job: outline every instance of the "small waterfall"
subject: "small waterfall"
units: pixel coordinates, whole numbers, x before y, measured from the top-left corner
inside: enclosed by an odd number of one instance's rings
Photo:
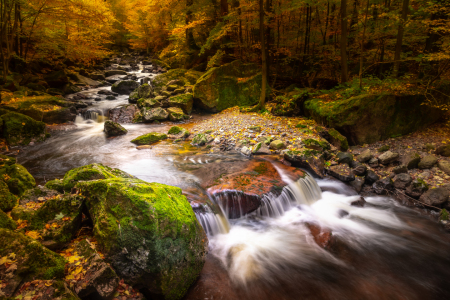
[[[230,190],[226,190],[217,192],[211,195],[212,201],[218,205],[227,217],[229,219],[237,219],[243,217],[252,212],[256,210],[260,206],[261,202],[260,197],[256,195],[246,194],[242,191]]]
[[[105,121],[105,118],[103,110],[99,109],[90,109],[83,113],[83,118],[86,120],[92,120],[100,123]]]

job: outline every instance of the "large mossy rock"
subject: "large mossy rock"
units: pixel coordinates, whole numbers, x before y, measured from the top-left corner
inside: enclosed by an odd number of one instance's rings
[[[121,170],[108,167],[101,164],[94,164],[88,165],[73,169],[67,172],[64,177],[62,184],[65,191],[70,192],[73,187],[80,181],[86,181],[103,179],[118,178],[134,178],[134,177]]]
[[[13,146],[22,145],[27,145],[31,142],[37,142],[45,140],[47,136],[46,131],[46,127],[45,123],[37,121],[32,118],[22,114],[8,111],[0,108],[0,117],[3,123],[3,137],[5,138],[9,145]]]
[[[246,64],[238,60],[228,64],[211,69],[199,78],[193,89],[195,104],[204,109],[212,111],[220,111],[235,106],[251,106],[258,103],[261,92],[262,77],[258,66],[254,64]]]
[[[51,88],[63,88],[65,85],[70,83],[69,79],[65,71],[63,70],[59,70],[61,71],[55,71],[49,74],[44,76],[45,81],[46,81]]]
[[[144,122],[149,122],[157,120],[160,121],[167,120],[169,116],[169,113],[164,109],[160,107],[155,107],[157,108],[145,109],[147,108],[142,109],[142,117]]]
[[[3,106],[4,109],[23,114],[32,118],[35,120],[44,122],[48,124],[61,123],[65,123],[69,121],[74,121],[76,114],[75,108],[73,103],[54,96],[46,95],[42,96],[35,96],[15,98],[15,100]]]
[[[193,104],[194,103],[193,96],[191,93],[185,93],[187,94],[182,94],[170,97],[168,101],[169,106],[181,108],[184,112],[184,113],[189,114],[192,112]]]
[[[153,79],[152,84],[154,91],[158,92],[172,80],[181,80],[184,85],[194,85],[198,79],[202,76],[203,73],[198,71],[183,69],[173,69],[166,72],[167,73],[160,74]]]
[[[17,164],[15,159],[4,155],[0,155],[0,181],[3,181],[7,186],[10,192],[15,195],[20,196],[29,189],[33,188],[36,184],[35,180],[31,174],[21,165]]]
[[[94,233],[100,249],[106,256],[108,260],[119,275],[134,285],[141,286],[150,293],[164,299],[181,299],[199,275],[204,263],[208,245],[207,238],[191,207],[179,188],[156,183],[148,183],[135,179],[109,179],[78,183],[77,187],[81,192],[88,199],[86,203],[94,224]]]
[[[20,233],[11,231],[7,229],[0,229],[0,258],[11,264],[15,264],[18,268],[8,273],[8,277],[2,278],[6,286],[1,289],[6,297],[11,297],[18,288],[21,283],[28,282],[35,280],[62,280],[64,277],[65,259],[61,256],[49,250],[36,241]],[[77,299],[75,298],[63,298],[66,299]],[[63,288],[60,293],[65,291]]]
[[[0,228],[8,229],[10,230],[14,230],[17,228],[17,224],[10,218],[9,219],[8,215],[1,210],[0,211]]]
[[[169,112],[169,117],[170,121],[177,122],[184,121],[189,116],[186,116],[181,108],[175,107],[171,107],[167,109],[168,114]]]
[[[8,187],[6,183],[2,180],[0,178],[0,211],[2,211],[6,212],[11,210],[16,206],[18,202],[18,198],[10,192]]]
[[[113,84],[111,88],[112,91],[122,95],[130,95],[133,91],[139,87],[139,83],[135,82],[137,81],[129,80],[122,80],[124,81],[119,81]]]
[[[23,199],[18,207],[14,208],[11,214],[14,220],[26,220],[28,224],[27,230],[37,231],[42,238],[41,243],[48,248],[53,250],[58,249],[69,243],[80,227],[82,218],[83,201],[83,197],[68,194],[63,196],[61,195],[55,196],[49,199],[42,198],[36,201],[27,201],[30,199]],[[43,205],[41,203],[45,201]]]
[[[167,139],[167,135],[163,133],[154,132],[150,132],[150,133],[140,136],[132,140],[131,142],[140,145],[149,145],[165,139]]]
[[[109,137],[124,135],[128,133],[128,132],[124,127],[119,124],[109,120],[107,120],[104,124],[104,130],[105,134]]]
[[[305,110],[308,115],[318,122],[334,128],[347,137],[349,144],[368,144],[395,136],[407,134],[424,127],[438,120],[442,115],[442,111],[422,105],[425,96],[417,95],[395,95],[384,93],[379,94],[367,94],[354,97],[347,99],[329,102],[325,102],[320,99],[313,99],[305,101]]]

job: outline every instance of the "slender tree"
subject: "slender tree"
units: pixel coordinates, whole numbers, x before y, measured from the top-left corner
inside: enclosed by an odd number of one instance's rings
[[[401,19],[398,28],[397,39],[395,48],[394,63],[394,77],[398,77],[400,64],[400,60],[403,41],[404,29],[407,19],[408,12],[409,6],[409,0],[403,0],[402,12],[401,13]]]
[[[347,0],[341,0],[341,15],[340,13],[341,19],[341,37],[340,41],[341,61],[341,82],[344,83],[348,81],[348,72],[347,49],[348,34],[347,17]]]

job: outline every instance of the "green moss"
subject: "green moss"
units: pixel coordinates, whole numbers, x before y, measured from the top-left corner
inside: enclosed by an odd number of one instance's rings
[[[258,173],[260,175],[262,175],[266,173],[268,169],[268,168],[265,162],[260,163],[258,166],[257,165],[254,169],[254,171]]]
[[[440,220],[443,221],[450,221],[450,216],[449,212],[445,209],[442,209],[440,213]]]
[[[138,137],[137,138],[132,140],[131,142],[140,145],[149,145],[165,139],[167,139],[167,135],[163,133],[152,132]]]
[[[320,141],[315,139],[307,139],[303,141],[306,146],[314,146],[322,148],[323,150],[327,150],[331,149],[330,145],[327,141],[321,140]]]
[[[262,145],[262,143],[260,142],[256,144],[252,151],[253,155],[254,154],[258,151],[259,151]]]
[[[20,196],[27,190],[33,188],[36,184],[34,179],[31,175],[22,165],[16,164],[12,164],[0,168],[0,181],[3,180],[6,184],[10,192],[15,195]]]
[[[390,146],[388,145],[383,145],[382,147],[378,148],[378,150],[376,151],[381,152],[385,152],[389,150],[390,148]]]
[[[167,111],[169,114],[169,119],[173,122],[177,122],[185,120],[187,117],[184,113],[182,109],[177,107],[171,107],[167,109]]]
[[[201,146],[205,145],[208,141],[206,134],[200,133],[196,135],[195,135],[192,141],[193,146],[194,145]]]
[[[45,185],[45,187],[49,189],[59,191],[57,192],[63,193],[64,191],[64,185],[62,180],[56,179],[54,180],[48,181]]]
[[[18,201],[17,197],[10,192],[8,187],[6,183],[2,180],[0,180],[0,210],[3,211],[9,211],[15,207],[17,205]]]
[[[295,126],[295,127],[301,129],[306,128],[309,126],[300,123]]]
[[[348,141],[346,137],[339,133],[336,129],[332,128],[328,130],[328,133],[331,137],[334,142],[337,146],[335,147],[339,147],[341,151],[347,151],[349,147]]]
[[[14,230],[17,228],[17,224],[10,218],[1,210],[0,211],[0,228],[8,229],[10,230]]]
[[[0,109],[0,114],[3,121],[3,135],[7,141],[11,146],[20,145],[28,145],[30,142],[35,141],[39,142],[45,140],[46,136],[45,134],[46,132],[45,123],[36,121],[30,117],[25,115]]]
[[[177,107],[183,110],[186,114],[190,114],[192,111],[194,101],[193,100],[193,94],[191,93],[184,93],[186,94],[182,94],[170,97],[168,100],[170,106],[173,107]]]
[[[176,126],[174,126],[170,128],[168,132],[168,134],[171,134],[176,135],[183,131],[184,131],[184,129],[180,127]]]

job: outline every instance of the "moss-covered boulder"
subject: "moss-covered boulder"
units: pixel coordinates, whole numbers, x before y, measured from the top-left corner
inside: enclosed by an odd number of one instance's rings
[[[9,102],[3,108],[19,113],[23,114],[32,118],[35,120],[44,122],[48,124],[61,123],[65,123],[69,121],[73,121],[76,117],[74,103],[49,95],[44,95],[42,96],[36,96],[15,98],[15,101]]]
[[[292,165],[296,167],[305,168],[312,172],[319,177],[322,178],[324,173],[324,165],[325,161],[322,153],[319,151],[311,149],[299,149],[301,150],[289,151],[284,152],[284,159],[292,163]]]
[[[37,142],[45,140],[47,136],[46,131],[46,127],[45,123],[37,121],[25,115],[19,113],[11,112],[6,110],[0,109],[0,116],[3,123],[3,135],[9,145],[13,146],[20,145],[27,145],[31,142]]]
[[[28,224],[27,230],[37,231],[41,238],[40,242],[49,249],[58,249],[70,242],[80,227],[82,218],[83,201],[83,197],[75,195],[67,194],[66,196],[58,195],[48,199],[47,197],[36,201],[21,201],[22,204],[12,210],[11,215],[14,220],[26,220]]]
[[[132,140],[131,142],[136,144],[139,145],[149,145],[165,139],[167,139],[167,135],[163,133],[154,132],[150,132],[150,133],[140,136]]]
[[[194,102],[192,93],[185,93],[187,94],[182,94],[170,97],[168,100],[169,105],[172,107],[176,107],[180,108],[185,112],[183,113],[189,114],[192,112],[193,104]]]
[[[67,75],[64,70],[59,70],[61,71],[55,71],[45,76],[44,77],[45,80],[50,87],[55,88],[63,88],[66,84],[70,83],[69,79]]]
[[[422,104],[426,98],[421,95],[395,95],[384,93],[379,94],[365,94],[341,100],[326,102],[320,99],[313,99],[305,101],[305,112],[319,123],[324,124],[337,130],[347,138],[350,144],[368,144],[395,136],[407,134],[427,126],[436,121],[442,116],[442,111]]]
[[[186,116],[181,108],[175,107],[171,107],[167,109],[167,111],[169,114],[169,119],[174,122],[177,122],[185,120],[189,116]]]
[[[336,129],[332,128],[328,130],[328,134],[330,143],[334,145],[337,148],[342,151],[347,151],[349,147],[348,141],[346,137],[339,133]]]
[[[160,99],[155,99],[161,96],[159,96],[155,98],[146,99],[142,98],[137,101],[137,104],[139,108],[154,108],[159,107],[161,106]]]
[[[1,210],[0,211],[0,228],[8,229],[10,230],[14,230],[17,228],[17,224],[10,218],[9,218],[7,214]]]
[[[105,165],[95,163],[95,164],[88,165],[73,169],[67,172],[64,177],[63,182],[64,190],[68,192],[75,186],[77,182],[82,181],[86,181],[102,179],[117,178],[134,178],[133,176],[121,170],[104,166]]]
[[[113,84],[111,88],[112,91],[122,95],[130,95],[133,91],[139,87],[139,83],[135,82],[137,81],[129,80],[122,80],[124,81],[119,81]]]
[[[155,107],[157,108],[146,109],[145,107],[142,111],[142,117],[144,121],[145,122],[149,122],[157,120],[159,121],[166,120],[169,118],[169,113],[164,109],[160,107]]]
[[[167,85],[170,81],[175,80],[179,80],[185,85],[194,85],[198,79],[202,76],[203,73],[198,71],[183,69],[173,69],[161,74],[157,75],[152,81],[152,85],[155,92],[160,92],[163,87]]]
[[[305,145],[305,147],[311,149],[321,151],[326,150],[330,150],[331,147],[329,143],[325,140],[319,140],[310,138],[308,139],[303,140],[303,142]]]
[[[192,142],[191,144],[195,146],[202,146],[208,143],[213,141],[214,139],[209,135],[202,133],[198,133],[200,134],[197,134],[193,137]]]
[[[22,165],[16,164],[2,164],[1,158],[2,159],[7,156],[0,156],[0,181],[3,181],[7,186],[10,192],[16,195],[20,196],[27,190],[32,188],[36,186],[35,180],[32,176]]]
[[[146,98],[151,98],[153,95],[153,90],[151,85],[147,84],[144,84],[140,86],[133,92],[137,92],[138,97],[141,98],[148,99]]]
[[[104,124],[104,130],[105,134],[109,137],[124,135],[128,133],[128,132],[124,127],[119,124],[109,120],[107,120]]]
[[[23,234],[5,229],[0,229],[0,258],[10,265],[14,264],[18,267],[14,270],[10,270],[7,277],[3,277],[2,283],[6,284],[2,289],[4,296],[11,297],[18,288],[22,282],[27,282],[35,280],[62,280],[64,277],[65,259],[61,256],[49,250],[36,241],[28,237]],[[5,267],[2,264],[0,271]]]
[[[168,138],[173,139],[184,139],[188,137],[189,137],[190,133],[185,129],[181,127],[177,126],[172,126],[168,132]]]
[[[63,180],[59,179],[54,179],[56,180],[52,180],[48,181],[45,185],[45,188],[52,190],[54,190],[60,193],[64,193],[64,187]]]
[[[2,180],[0,180],[0,210],[6,212],[11,210],[18,204],[18,200],[17,196],[16,196],[10,192],[8,187],[6,183]]]
[[[310,96],[310,95],[307,89],[301,90],[297,89],[293,91],[284,95],[278,96],[276,99],[276,105],[271,108],[271,114],[278,116],[297,116],[303,114],[303,109],[304,103]]]
[[[221,111],[227,108],[235,106],[251,106],[258,103],[261,91],[262,77],[260,73],[260,68],[254,64],[247,64],[237,60],[219,67],[212,68],[201,77],[198,80],[193,89],[194,97],[194,101],[198,106],[211,111]]]
[[[179,188],[156,183],[148,183],[135,179],[110,179],[86,182],[81,182],[76,186],[88,199],[86,203],[94,224],[94,234],[97,239],[99,247],[118,274],[134,285],[143,286],[150,293],[165,299],[181,299],[200,273],[202,269],[207,251],[207,238],[191,207]]]

